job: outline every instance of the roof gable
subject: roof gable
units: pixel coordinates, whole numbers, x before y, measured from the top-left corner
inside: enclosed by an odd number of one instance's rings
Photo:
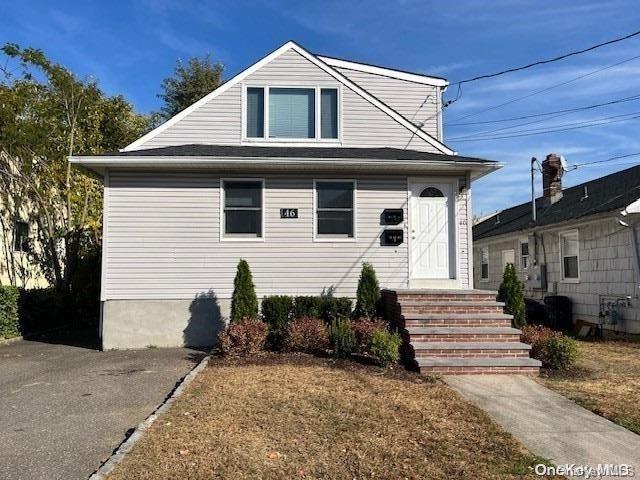
[[[210,93],[150,132],[125,147],[122,151],[129,151],[139,149],[147,142],[203,106],[241,82],[246,78],[286,52],[294,51],[378,109],[410,132],[414,136],[423,140],[438,151],[449,155],[454,154],[452,150],[432,136],[413,124],[409,120],[335,69],[316,57],[294,42],[289,41],[261,59]]]

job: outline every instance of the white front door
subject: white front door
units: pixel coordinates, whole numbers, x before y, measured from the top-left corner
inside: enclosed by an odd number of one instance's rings
[[[454,230],[453,223],[453,184],[449,183],[420,181],[412,181],[411,186],[410,223],[411,247],[411,277],[415,279],[446,279],[455,278],[453,271],[455,266],[453,234]]]

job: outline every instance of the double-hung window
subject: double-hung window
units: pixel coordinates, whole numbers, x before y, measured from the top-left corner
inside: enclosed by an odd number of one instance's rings
[[[349,180],[315,180],[316,203],[315,207],[316,229],[316,238],[321,239],[349,239],[354,238],[355,222],[355,181]]]
[[[489,279],[489,251],[488,247],[481,247],[481,280],[486,281]]]
[[[249,140],[269,140],[276,141],[299,140],[337,140],[339,136],[338,89],[334,87],[270,87],[246,87],[245,137]]]
[[[565,232],[559,233],[560,243],[560,251],[562,275],[562,280],[573,281],[579,281],[579,239],[577,230]]]
[[[520,241],[520,264],[522,270],[527,270],[529,266],[529,244],[528,239],[524,239]]]
[[[223,239],[261,239],[263,235],[263,179],[250,180],[222,180],[222,203],[223,207],[222,218],[222,225]]]

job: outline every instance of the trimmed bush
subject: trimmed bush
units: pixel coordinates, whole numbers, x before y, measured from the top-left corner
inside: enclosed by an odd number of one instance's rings
[[[503,280],[498,290],[497,301],[505,302],[505,312],[513,316],[512,325],[516,328],[520,328],[526,324],[526,310],[523,283],[519,280],[514,264],[508,263],[505,268],[503,276]]]
[[[329,337],[334,357],[339,358],[348,358],[355,348],[355,338],[354,333],[351,327],[351,323],[348,319],[343,317],[343,318],[334,319],[331,324],[329,331]]]
[[[316,318],[320,318],[322,313],[322,307],[323,301],[322,297],[316,296],[298,296],[294,298],[294,305],[292,315],[293,318],[311,317]]]
[[[263,319],[269,327],[269,342],[271,347],[279,350],[282,346],[282,342],[285,335],[286,328],[290,318],[293,307],[293,301],[292,297],[286,296],[269,296],[263,298],[261,311]]]
[[[339,297],[327,296],[321,298],[322,302],[321,309],[321,317],[329,324],[338,319],[350,318],[352,310],[352,300],[347,297]]]
[[[229,324],[226,329],[219,333],[220,348],[223,354],[228,355],[249,355],[257,353],[264,350],[267,338],[268,328],[265,323],[257,319],[247,317],[235,323]]]
[[[18,305],[20,293],[18,288],[11,286],[0,286],[0,338],[10,338],[19,336],[20,334],[19,310]]]
[[[539,360],[543,363],[543,367],[556,370],[564,370],[569,368],[574,365],[578,357],[578,349],[576,340],[561,334],[549,338],[545,341],[542,350]]]
[[[372,319],[365,317],[360,317],[352,322],[352,329],[353,327],[356,343],[356,348],[358,352],[363,353],[369,351],[372,336],[375,331],[387,331],[388,327],[385,321],[378,319]]]
[[[246,317],[254,318],[258,316],[258,302],[253,281],[251,272],[248,264],[243,258],[238,262],[237,271],[234,281],[234,290],[232,295],[231,310],[231,322],[238,322]]]
[[[522,328],[521,341],[531,345],[530,357],[540,360],[545,368],[559,370],[570,368],[575,362],[578,356],[578,351],[577,342],[571,338],[564,335],[547,327],[534,325],[527,325]]]
[[[370,353],[378,359],[383,366],[388,366],[397,364],[400,358],[399,349],[402,342],[401,338],[399,334],[381,330],[377,330],[372,333],[370,348]]]
[[[363,262],[357,289],[357,298],[355,312],[355,316],[364,316],[372,318],[378,314],[380,309],[380,301],[381,297],[379,285],[374,267],[369,263]]]
[[[288,351],[294,351],[310,353],[315,353],[324,351],[329,348],[329,336],[328,329],[324,321],[318,318],[308,317],[295,318],[296,319],[288,324],[284,344],[284,349]]]

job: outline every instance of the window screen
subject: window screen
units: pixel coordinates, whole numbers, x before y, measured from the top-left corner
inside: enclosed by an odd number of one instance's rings
[[[316,184],[317,206],[316,212],[317,220],[317,234],[321,236],[325,235],[352,238],[354,235],[354,184],[350,181],[318,181]]]
[[[259,238],[262,237],[262,181],[224,181],[224,235],[232,237],[245,237],[250,238],[255,237]]]

